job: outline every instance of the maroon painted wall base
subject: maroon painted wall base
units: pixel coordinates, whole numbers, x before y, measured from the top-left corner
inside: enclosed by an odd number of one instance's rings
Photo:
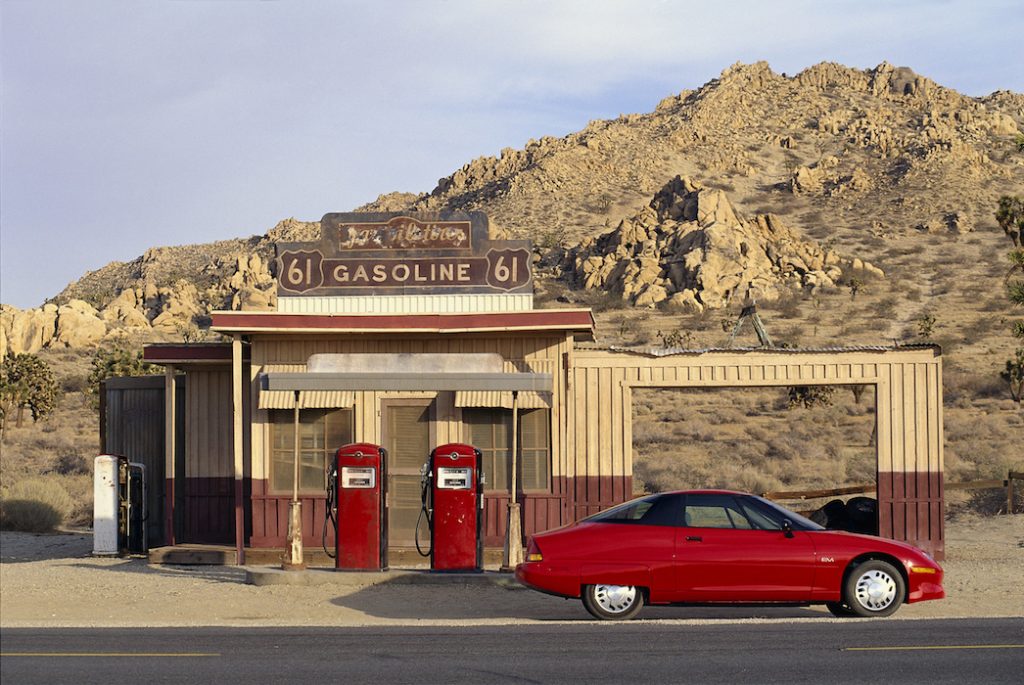
[[[908,542],[931,554],[937,560],[944,560],[943,474],[883,472],[878,475],[879,531],[880,536]],[[632,478],[628,476],[603,477],[555,478],[550,493],[525,492],[519,495],[524,537],[564,525],[632,498]],[[168,501],[172,501],[173,487],[184,488],[183,530],[177,542],[235,544],[234,482],[232,478],[191,478],[182,483],[167,482]],[[283,547],[286,540],[289,496],[268,492],[266,480],[254,480],[244,497],[252,506],[246,510],[247,526],[246,545],[259,548]],[[486,493],[485,497],[483,534],[485,547],[500,548],[505,540],[509,495],[505,493]],[[322,494],[302,497],[303,546],[320,548],[327,501]],[[334,547],[334,529],[328,525],[327,536],[328,550]]]
[[[907,542],[925,551],[937,560],[944,560],[944,493],[942,473],[930,473],[878,472],[878,503],[879,535]]]

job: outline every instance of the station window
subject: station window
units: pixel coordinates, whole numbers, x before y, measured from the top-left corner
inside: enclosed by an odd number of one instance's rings
[[[300,411],[299,436],[299,492],[309,494],[323,494],[326,487],[326,467],[339,447],[352,442],[352,409],[307,409]],[[271,411],[271,438],[270,491],[291,493],[293,486],[294,432],[294,413],[288,410]]]
[[[463,408],[463,421],[467,428],[467,440],[482,452],[484,473],[486,478],[486,490],[508,492],[511,472],[511,437],[512,413],[510,409],[490,408]],[[550,468],[550,411],[546,409],[528,409],[519,411],[519,435],[520,453],[519,472],[521,490],[549,490]]]

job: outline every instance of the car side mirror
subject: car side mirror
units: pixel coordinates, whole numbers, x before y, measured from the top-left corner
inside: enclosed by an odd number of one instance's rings
[[[782,523],[782,530],[784,533],[785,537],[790,538],[794,537],[791,521],[788,519],[784,519]]]

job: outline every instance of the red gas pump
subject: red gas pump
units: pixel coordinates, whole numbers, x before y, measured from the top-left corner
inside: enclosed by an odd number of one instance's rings
[[[356,443],[343,446],[336,453],[333,474],[333,501],[336,508],[334,512],[328,502],[328,516],[335,514],[335,568],[347,570],[387,570],[387,514],[386,501],[383,495],[383,485],[386,481],[386,451],[378,445],[367,443]]]
[[[471,445],[452,443],[437,447],[432,451],[425,467],[423,509],[427,516],[431,532],[431,569],[437,571],[482,571],[482,528],[483,490],[482,453]]]

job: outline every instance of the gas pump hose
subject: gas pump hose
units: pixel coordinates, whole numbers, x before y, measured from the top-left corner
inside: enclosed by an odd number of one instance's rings
[[[428,512],[426,502],[424,501],[419,514],[414,532],[414,537],[416,549],[420,556],[427,557],[431,555],[432,551],[432,537],[431,540],[431,547],[425,552],[422,550],[420,542],[419,533],[421,521],[426,518],[428,525],[428,531],[431,527],[431,522],[430,513]]]
[[[330,551],[327,546],[326,539],[329,521],[333,521],[336,539],[338,534],[338,523],[335,517],[334,507],[333,503],[334,499],[334,487],[328,487],[326,497],[326,514],[322,530],[322,546],[326,555],[331,559],[335,559],[335,554]]]

